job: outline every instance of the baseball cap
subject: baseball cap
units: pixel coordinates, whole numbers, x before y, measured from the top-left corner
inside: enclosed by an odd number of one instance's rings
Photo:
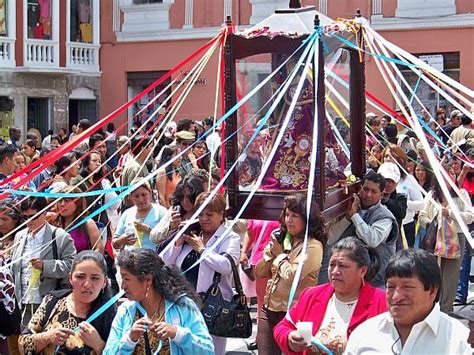
[[[451,119],[455,117],[461,116],[463,115],[461,111],[459,110],[453,110],[450,115],[450,117]]]
[[[400,177],[401,177],[400,171],[397,165],[391,162],[385,162],[379,167],[378,172],[380,174],[386,179],[390,179],[397,183],[400,181]]]
[[[451,316],[457,319],[464,319],[470,321],[474,321],[474,304],[471,302],[450,313]]]
[[[178,138],[182,140],[194,140],[195,138],[195,134],[191,132],[187,131],[180,131],[175,134],[176,138]]]
[[[366,118],[378,117],[376,116],[378,115],[374,114],[376,113],[370,112],[366,114]]]

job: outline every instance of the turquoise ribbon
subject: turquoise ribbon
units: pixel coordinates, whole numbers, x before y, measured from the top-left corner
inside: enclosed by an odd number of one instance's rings
[[[245,151],[249,146],[251,141],[256,138],[260,131],[262,129],[273,112],[279,104],[285,93],[288,89],[293,79],[298,72],[301,65],[308,55],[309,52],[313,46],[316,36],[316,32],[315,32],[309,36],[307,40],[309,40],[303,53],[298,60],[291,73],[287,82],[262,119],[251,137],[249,142],[245,148]],[[263,177],[273,157],[274,151],[277,147],[274,146],[270,155],[261,172],[255,187],[249,194],[233,220],[237,220],[246,208],[255,193],[257,188],[263,179]],[[205,249],[200,258],[191,266],[185,272],[193,268],[197,265],[218,245],[220,240],[226,236],[231,228],[230,225],[220,237],[218,241],[214,242],[210,248]],[[302,85],[305,79],[305,74],[300,79],[300,83],[295,93],[293,102],[296,101],[302,89]],[[183,233],[178,233],[161,254],[162,256],[171,246]],[[227,173],[223,180],[227,178],[238,162],[238,159]],[[206,204],[206,200],[195,213],[195,215],[199,214],[204,208]],[[281,131],[285,130],[289,120],[288,116],[282,126]],[[274,144],[278,145],[281,140],[282,132],[279,133],[280,140],[277,139]],[[185,230],[186,226],[181,229]]]
[[[410,106],[414,98],[419,85],[421,80],[421,74],[420,76],[419,74],[418,79],[413,90],[411,97],[409,101],[410,104]]]
[[[33,191],[17,190],[7,189],[6,191],[14,195],[17,195],[33,197],[58,198],[70,198],[83,197],[96,196],[113,192],[118,192],[130,188],[130,186],[126,185],[128,186],[124,186],[107,189],[90,191],[78,193],[61,193],[39,192]]]
[[[333,352],[323,344],[317,339],[314,337],[312,337],[311,340],[311,344],[312,344],[322,351],[323,351],[328,355],[333,355]]]
[[[141,313],[142,313],[144,317],[148,317],[147,314],[146,310],[143,307],[139,302],[136,302],[137,306],[137,307]],[[162,347],[162,342],[160,339],[159,342],[157,349],[154,353],[154,355],[160,354],[159,353]],[[145,328],[147,332],[147,327],[145,327]]]
[[[358,51],[364,52],[365,53],[371,56],[382,60],[409,67],[413,67],[418,68],[418,66],[412,63],[381,55],[366,51],[349,41],[335,34],[331,34],[331,36],[336,38],[348,46]]]
[[[306,46],[309,41],[313,41],[315,35],[314,33],[307,38],[306,38],[298,48],[277,68],[249,93],[228,111],[218,120],[215,123],[213,127],[218,127],[229,117],[234,113],[252,97],[267,83],[278,73],[283,66],[287,64],[296,53],[302,48]],[[137,184],[131,186],[111,200],[100,207],[85,218],[74,225],[71,230],[76,228],[85,223],[90,219],[100,214],[117,201],[122,199],[141,185]],[[212,128],[199,137],[199,138],[193,145],[203,140],[208,135],[212,133]],[[148,181],[157,175],[158,169],[157,171],[145,177],[140,181]],[[161,167],[165,168],[176,160],[178,156],[172,159]],[[180,153],[183,154],[193,147],[190,146]]]

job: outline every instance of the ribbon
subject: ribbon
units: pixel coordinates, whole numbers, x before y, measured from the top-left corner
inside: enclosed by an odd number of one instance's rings
[[[58,198],[76,198],[93,196],[102,195],[107,193],[121,191],[130,187],[128,186],[123,186],[107,189],[90,191],[86,192],[78,193],[61,193],[41,192],[7,189],[6,191],[14,195],[18,195],[32,197]]]
[[[282,139],[300,93],[308,71],[306,70],[301,78],[281,128],[275,141],[269,156],[262,167],[260,174],[253,188],[250,192],[234,219],[227,227],[224,233],[220,236],[219,240],[221,240],[229,234],[232,228],[247,207],[260,185],[270,165]],[[257,136],[275,109],[279,104],[299,70],[301,65],[308,55],[309,51],[314,45],[316,33],[313,33],[304,41],[300,47],[305,46],[303,54],[301,55],[289,76],[287,81],[277,97],[265,115],[260,121],[251,137],[252,140]],[[191,219],[195,219],[205,208],[214,194],[216,193],[225,180],[221,180],[209,196],[194,214]],[[199,264],[208,254],[212,252],[219,243],[217,240],[210,248],[206,248],[199,258],[188,270]],[[160,255],[164,254],[184,232],[184,230],[190,225],[189,220],[186,224],[162,252]],[[223,178],[227,179],[231,172],[237,166],[238,161],[236,161]],[[275,72],[267,77],[263,82],[268,82]],[[280,71],[281,64],[275,71]],[[281,65],[285,65],[290,57]],[[306,69],[310,61],[307,61]],[[248,143],[245,149],[248,149],[249,145]]]
[[[146,311],[143,307],[139,302],[136,302],[137,307],[139,310],[143,315],[145,317],[149,319]],[[162,341],[160,340],[157,348],[154,353],[154,355],[160,354],[159,353],[162,347]],[[147,327],[144,328],[147,329]]]

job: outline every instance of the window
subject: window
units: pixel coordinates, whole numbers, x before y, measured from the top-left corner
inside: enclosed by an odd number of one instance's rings
[[[70,41],[72,42],[93,43],[93,19],[92,2],[95,0],[71,0],[70,5]]]
[[[164,1],[162,0],[133,0],[133,4],[148,4],[157,3],[161,3]]]
[[[419,76],[406,67],[398,65],[402,74],[412,89],[416,89],[415,93],[427,109],[428,109],[433,116],[438,108],[444,108],[448,113],[452,108],[450,103],[434,89],[427,84],[424,80],[418,81]],[[434,54],[416,54],[416,56],[444,73],[444,74],[457,81],[460,79],[460,57],[459,52],[446,52],[448,53]],[[421,113],[421,107],[417,100],[413,99],[412,104],[417,113]],[[412,94],[403,84],[403,90],[407,97],[411,98]]]
[[[28,39],[46,39],[48,40],[52,39],[52,5],[51,0],[28,0],[27,5],[27,23]]]
[[[8,97],[4,96],[0,96],[0,139],[7,141],[9,137],[8,131],[10,127],[14,126],[14,111],[13,113],[14,105],[14,101]]]
[[[0,0],[0,36],[7,36],[7,1],[3,0]]]

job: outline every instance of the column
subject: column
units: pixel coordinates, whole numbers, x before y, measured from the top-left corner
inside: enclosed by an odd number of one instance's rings
[[[228,16],[232,16],[232,0],[224,0],[224,24],[227,19]]]
[[[372,7],[372,15],[381,15],[383,14],[382,7],[382,0],[373,0]]]
[[[327,15],[327,10],[328,12],[327,5],[327,0],[319,0],[319,12],[325,15]]]
[[[186,0],[185,3],[185,22],[183,28],[184,29],[189,29],[193,28],[193,0]]]

